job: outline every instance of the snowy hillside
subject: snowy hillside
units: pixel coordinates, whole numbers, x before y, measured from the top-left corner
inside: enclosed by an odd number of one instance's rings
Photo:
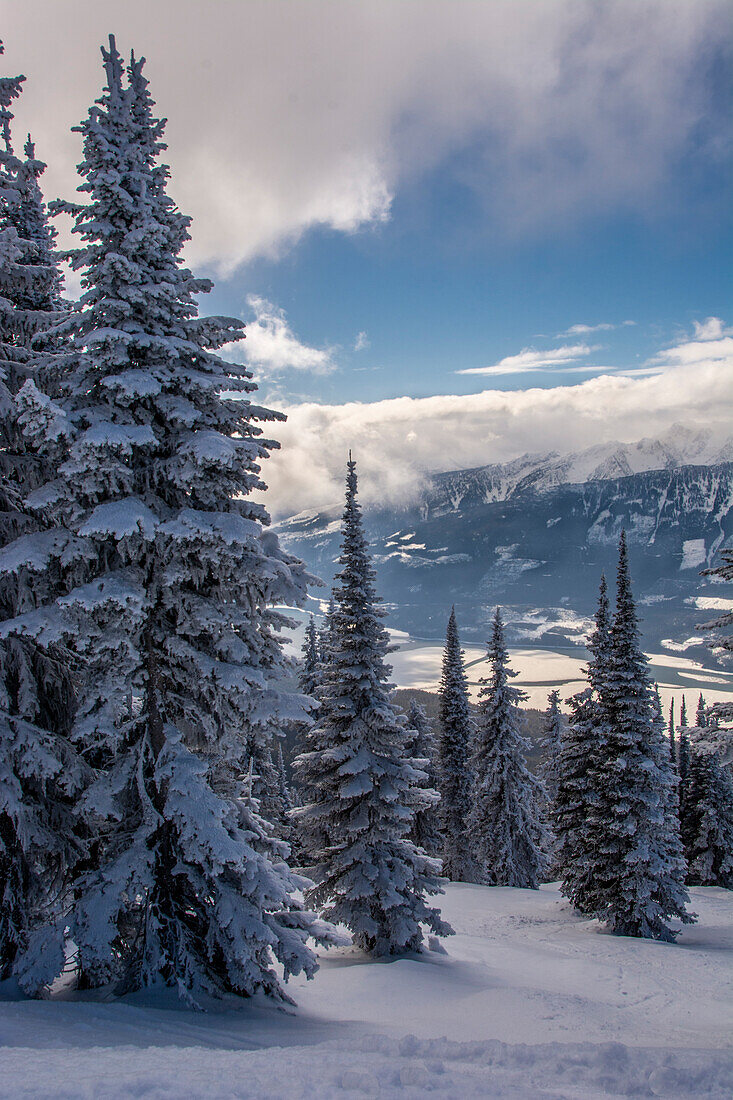
[[[170,1098],[258,1098],[424,1097],[592,1100],[603,1097],[729,1098],[733,1093],[731,984],[733,980],[733,896],[729,891],[697,888],[690,892],[700,923],[684,930],[677,945],[602,935],[595,922],[578,918],[550,885],[537,892],[450,884],[442,908],[458,934],[444,942],[448,953],[374,963],[350,947],[328,953],[315,980],[290,985],[300,1007],[287,1014],[256,1002],[241,1009],[203,1015],[161,1006],[150,996],[113,1004],[0,1002],[0,1097]]]

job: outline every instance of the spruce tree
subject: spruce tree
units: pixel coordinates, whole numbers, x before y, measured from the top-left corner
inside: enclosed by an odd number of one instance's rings
[[[693,748],[690,755],[689,770],[683,790],[681,808],[681,833],[688,865],[687,882],[693,885],[722,887],[733,890],[733,780],[729,769],[722,766],[716,753]]]
[[[560,699],[558,689],[553,689],[548,696],[548,705],[543,717],[540,745],[542,749],[541,777],[549,800],[554,803],[557,793],[560,754],[561,750],[564,724],[559,705]]]
[[[668,726],[668,734],[670,755],[675,770],[677,766],[677,749],[675,736],[674,703],[674,697],[672,697],[670,702]]]
[[[705,700],[701,692],[699,695],[696,712],[696,726],[699,728],[704,728],[707,724]]]
[[[439,692],[439,728],[437,760],[437,772],[440,796],[439,812],[443,843],[443,874],[453,881],[474,881],[476,872],[468,844],[467,822],[470,809],[472,780],[469,760],[474,727],[469,703],[467,682],[455,611],[452,607],[447,628]]]
[[[687,732],[688,724],[685,697],[683,694],[680,711],[680,717],[678,729],[679,736],[678,741],[678,774],[681,787],[685,784],[689,767],[690,750],[689,739]]]
[[[305,628],[305,636],[302,650],[303,656],[299,676],[299,686],[303,694],[316,698],[318,689],[318,675],[319,655],[318,638],[313,614],[311,614]]]
[[[318,661],[322,667],[327,667],[329,660],[329,649],[331,641],[335,608],[335,601],[333,591],[330,596],[327,610],[321,628],[317,636]]]
[[[523,752],[529,743],[520,733],[522,721],[519,704],[527,695],[509,684],[509,679],[517,674],[510,669],[501,616],[498,608],[494,618],[489,653],[492,672],[490,678],[481,678],[476,725],[470,764],[474,778],[471,809],[467,820],[472,852],[480,880],[488,885],[538,888],[545,869],[544,850],[549,836],[542,820],[541,805],[546,796],[541,784],[528,770]]]
[[[540,744],[542,749],[542,759],[539,772],[546,796],[545,811],[550,825],[546,853],[546,874],[550,880],[560,876],[561,869],[556,857],[556,840],[551,824],[554,817],[559,781],[563,732],[565,724],[559,706],[560,699],[558,690],[553,690],[548,696],[548,707],[544,714]]]
[[[407,714],[407,737],[406,750],[408,755],[414,759],[425,774],[424,793],[432,800],[432,804],[417,811],[414,819],[410,837],[415,846],[422,849],[430,856],[439,857],[442,845],[437,809],[439,798],[436,789],[437,784],[436,769],[436,746],[430,722],[422,705],[411,699]]]
[[[293,808],[293,803],[282,748],[282,743],[280,742],[277,749],[277,765],[278,779],[281,801],[286,813],[289,815]]]
[[[66,641],[86,667],[72,737],[97,776],[77,806],[85,827],[99,838],[96,850],[75,883],[75,902],[66,917],[86,985],[112,983],[121,992],[163,982],[195,1005],[208,995],[265,993],[284,1000],[280,976],[317,968],[306,937],[323,929],[293,896],[298,884],[282,861],[287,851],[247,794],[243,774],[255,750],[266,758],[286,700],[273,683],[285,668],[279,632],[289,622],[275,604],[300,604],[306,595],[303,566],[280,550],[263,507],[249,500],[250,490],[263,488],[259,466],[273,445],[262,437],[260,422],[277,420],[277,414],[250,404],[254,384],[248,371],[217,356],[217,349],[243,334],[239,320],[197,317],[196,295],[212,287],[183,268],[180,257],[190,224],[167,195],[168,168],[159,161],[164,124],[155,118],[142,63],[132,57],[125,82],[121,57],[112,38],[103,55],[107,86],[78,129],[84,140],[81,186],[86,204],[63,204],[83,245],[70,257],[84,287],[79,307],[58,331],[71,341],[77,358],[63,379],[58,405],[72,434],[57,456],[58,477],[37,493],[63,531],[82,543],[90,578],[59,601],[66,616]],[[49,409],[26,383],[24,413],[27,428],[42,440]]]
[[[562,880],[561,890],[580,912],[590,915],[595,913],[601,903],[594,871],[596,854],[604,826],[600,812],[599,773],[608,735],[605,691],[610,655],[610,611],[605,576],[601,576],[595,628],[588,641],[591,658],[586,670],[588,687],[568,700],[570,711],[569,721],[563,737],[559,761],[557,790],[553,810],[553,824],[556,840],[556,861]]]
[[[614,933],[673,941],[677,934],[667,923],[671,917],[688,924],[693,919],[684,911],[688,896],[684,884],[685,866],[678,829],[669,810],[674,801],[674,781],[659,723],[654,721],[653,696],[646,667],[647,659],[640,649],[638,623],[631,587],[625,532],[620,539],[615,616],[612,625],[608,666],[603,692],[603,704],[608,720],[608,733],[597,778],[595,818],[604,828],[593,837],[598,845],[591,862],[600,900],[596,912]]]
[[[374,955],[390,955],[421,948],[424,926],[440,935],[451,931],[425,897],[439,893],[439,861],[429,858],[408,839],[415,816],[431,802],[421,788],[426,774],[407,753],[405,722],[389,699],[388,635],[382,626],[371,562],[358,503],[356,465],[349,456],[339,573],[337,577],[325,705],[314,726],[314,748],[298,757],[296,765],[316,799],[299,811],[302,829],[316,858],[311,872],[316,884],[306,893],[308,903],[319,907],[327,918],[347,925],[357,946]]]
[[[0,624],[0,979],[8,977],[40,925],[59,917],[72,866],[80,857],[82,844],[70,810],[85,778],[85,770],[68,739],[75,704],[73,678],[65,652],[50,638],[43,647],[26,635],[17,617],[28,616],[45,597],[63,592],[58,576],[46,568],[50,552],[65,553],[68,568],[80,569],[80,552],[73,540],[48,530],[45,516],[28,508],[26,495],[42,482],[48,465],[27,443],[21,432],[16,397],[26,381],[33,378],[46,387],[55,384],[64,360],[44,334],[60,320],[60,276],[39,182],[44,167],[29,139],[23,160],[14,155],[11,138],[12,104],[21,91],[23,78],[0,78]]]

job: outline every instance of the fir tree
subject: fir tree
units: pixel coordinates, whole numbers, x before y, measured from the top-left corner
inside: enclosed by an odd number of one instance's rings
[[[422,705],[411,699],[407,715],[406,735],[408,739],[406,745],[407,755],[415,760],[417,764],[425,774],[424,793],[432,800],[432,804],[417,811],[414,819],[410,837],[415,846],[422,849],[430,856],[439,857],[442,847],[442,841],[437,812],[439,797],[435,789],[437,785],[436,768],[436,748],[430,722]]]
[[[675,768],[677,767],[677,751],[675,735],[674,705],[674,696],[670,701],[668,727],[668,734],[670,754],[672,762]]]
[[[684,911],[688,896],[684,885],[685,865],[678,830],[669,812],[674,800],[674,782],[659,723],[654,721],[653,698],[646,668],[647,660],[640,649],[637,616],[631,589],[625,533],[621,535],[619,550],[616,609],[612,625],[607,677],[603,686],[603,706],[608,718],[608,733],[597,778],[595,818],[604,827],[594,837],[598,846],[593,856],[593,872],[600,898],[597,914],[615,933],[672,941],[677,933],[668,927],[670,917],[688,923],[693,919]]]
[[[58,478],[37,494],[60,528],[82,542],[91,577],[62,599],[68,642],[85,665],[85,677],[72,735],[97,776],[78,805],[80,818],[100,838],[96,852],[75,884],[76,900],[66,918],[87,984],[113,983],[123,992],[162,982],[193,1004],[225,992],[286,997],[272,963],[278,959],[284,976],[317,967],[306,940],[311,931],[327,932],[292,896],[299,885],[282,861],[287,850],[245,794],[243,774],[256,752],[266,761],[287,700],[273,684],[285,666],[278,632],[289,622],[273,605],[301,603],[306,593],[302,565],[282,552],[275,537],[264,530],[268,514],[247,498],[250,490],[263,488],[259,465],[271,448],[259,424],[279,417],[250,403],[251,374],[217,356],[216,349],[243,334],[240,321],[198,317],[195,296],[212,288],[183,267],[179,256],[190,225],[167,195],[168,168],[159,162],[164,124],[155,118],[141,62],[132,57],[125,80],[119,53],[112,38],[103,56],[107,87],[78,130],[85,140],[81,190],[88,202],[60,206],[72,214],[82,246],[70,256],[84,288],[79,307],[59,331],[72,342],[77,359],[63,379],[58,404],[72,435],[58,457]],[[27,429],[42,440],[49,409],[27,382],[23,414]],[[30,960],[27,981],[47,973],[48,964]]]
[[[27,445],[20,431],[15,398],[29,377],[47,386],[55,383],[63,357],[43,349],[44,335],[59,319],[59,273],[39,181],[43,168],[29,139],[24,160],[16,157],[11,143],[12,102],[20,94],[23,78],[0,78],[0,623],[0,952],[0,979],[7,978],[40,924],[58,917],[72,866],[80,856],[81,846],[71,815],[72,802],[84,780],[86,772],[68,740],[75,702],[73,680],[65,653],[57,644],[40,645],[14,626],[17,616],[30,613],[46,596],[62,593],[58,577],[46,569],[50,548],[65,554],[68,566],[78,568],[81,555],[73,540],[46,530],[45,516],[32,513],[24,498],[42,481],[48,464]]]
[[[543,754],[539,772],[546,796],[546,810],[549,823],[553,820],[558,789],[559,780],[564,722],[559,707],[559,691],[553,690],[548,697],[548,707],[544,714],[540,744]],[[560,876],[561,869],[556,857],[556,839],[550,827],[546,852],[546,872],[550,880]]]
[[[299,676],[299,686],[303,694],[316,698],[318,689],[318,675],[319,655],[318,638],[313,614],[311,614],[305,628],[305,636],[302,650],[303,656]]]
[[[705,700],[701,692],[699,695],[696,712],[696,726],[699,728],[704,728],[707,724]]]
[[[556,798],[559,772],[559,764],[562,742],[564,724],[559,705],[560,701],[559,692],[555,689],[548,695],[548,706],[543,718],[542,730],[540,743],[543,755],[541,769],[541,777],[550,801],[554,802]]]
[[[471,717],[467,683],[455,612],[452,607],[447,628],[439,693],[439,719],[440,731],[438,741],[437,768],[440,796],[439,812],[443,841],[443,874],[453,881],[474,881],[476,872],[471,855],[467,831],[467,820],[471,805],[471,773],[469,761],[474,725]]]
[[[300,756],[295,764],[316,796],[314,801],[297,812],[316,858],[312,873],[316,885],[306,894],[308,903],[321,907],[326,917],[345,924],[352,931],[355,944],[371,954],[384,955],[419,949],[423,941],[423,924],[440,935],[450,931],[435,909],[428,906],[425,896],[439,893],[439,862],[428,857],[408,839],[415,815],[431,803],[421,788],[426,774],[407,754],[404,721],[389,701],[388,634],[383,628],[357,494],[356,466],[349,457],[345,507],[343,518],[340,567],[336,580],[332,638],[329,651],[330,673],[325,685],[326,703],[315,724],[314,749]]]
[[[592,656],[587,668],[588,688],[569,699],[570,717],[562,741],[558,770],[558,784],[553,809],[553,826],[556,838],[556,861],[562,877],[562,891],[582,913],[594,914],[601,903],[594,871],[596,854],[604,826],[599,811],[599,776],[603,754],[608,738],[605,690],[610,658],[610,611],[605,576],[601,576],[594,630],[587,643]]]
[[[690,750],[689,739],[687,732],[688,724],[685,697],[683,694],[680,711],[680,719],[678,729],[679,736],[678,745],[678,772],[680,785],[683,786],[686,780],[689,767]]]
[[[286,813],[289,815],[293,808],[293,803],[282,748],[282,742],[279,742],[277,752],[277,767],[279,788],[281,801]]]
[[[324,723],[316,720],[325,718],[328,701],[328,684],[330,673],[334,610],[334,598],[332,593],[321,630],[317,632],[312,615],[306,630],[306,635],[302,649],[303,657],[299,679],[299,687],[313,702],[313,709],[305,721],[298,724],[294,772],[297,784],[298,804],[291,816],[293,828],[290,838],[296,865],[308,870],[318,861],[319,854],[328,842],[326,832],[303,814],[304,807],[318,801],[318,782],[320,767],[316,762],[313,777],[307,760],[318,761],[317,754],[328,747],[328,734],[324,733]]]
[[[527,769],[523,750],[530,743],[520,734],[521,718],[519,703],[527,694],[509,685],[509,678],[516,675],[509,666],[501,616],[498,608],[494,617],[489,653],[492,673],[490,678],[482,678],[471,764],[474,780],[471,809],[467,822],[473,855],[481,881],[489,885],[538,888],[545,868],[543,854],[548,838],[542,819],[540,807],[545,794],[541,784]]]
[[[733,779],[729,770],[721,765],[717,754],[693,748],[691,752],[688,775],[683,790],[681,809],[681,830],[688,866],[687,882],[693,885],[722,887],[733,890]]]
[[[329,664],[329,654],[333,628],[333,623],[335,611],[335,601],[333,591],[329,598],[329,604],[322,625],[321,629],[318,633],[318,640],[317,644],[318,652],[318,661],[323,669]]]

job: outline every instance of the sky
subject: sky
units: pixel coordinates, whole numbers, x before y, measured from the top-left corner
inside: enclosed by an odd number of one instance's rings
[[[249,336],[227,354],[252,366],[264,400],[289,414],[277,431],[282,450],[267,463],[268,505],[276,515],[338,501],[348,447],[357,457],[365,499],[402,501],[433,471],[507,460],[527,451],[576,450],[596,442],[663,434],[678,422],[723,434],[730,420],[733,379],[731,100],[733,7],[725,0],[220,0],[94,0],[2,0],[5,72],[28,78],[16,112],[16,146],[30,129],[47,168],[42,185],[48,198],[73,196],[82,144],[72,131],[102,87],[99,47],[113,31],[121,51],[145,55],[152,93],[167,121],[172,196],[193,221],[187,261],[217,284],[201,310],[244,318]]]

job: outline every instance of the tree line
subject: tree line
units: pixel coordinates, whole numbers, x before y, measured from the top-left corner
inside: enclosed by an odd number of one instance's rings
[[[480,680],[477,705],[471,706],[455,611],[450,614],[443,657],[436,736],[432,736],[423,710],[413,702],[407,724],[425,756],[426,774],[440,796],[420,834],[429,853],[441,857],[443,874],[454,881],[536,889],[541,882],[560,878],[562,892],[581,913],[598,918],[616,933],[671,940],[678,934],[669,921],[690,922],[686,884],[733,887],[733,785],[729,768],[700,736],[691,744],[684,711],[676,735],[672,714],[668,738],[657,687],[649,680],[632,592],[626,538],[622,532],[619,549],[615,614],[611,614],[606,580],[602,578],[584,690],[568,699],[569,717],[561,713],[559,691],[551,691],[544,719],[540,776],[533,776],[526,766],[521,704],[526,694],[514,687],[500,609],[495,612],[488,652],[490,674]],[[328,720],[329,692],[321,686],[329,681],[334,630],[338,639],[348,621],[336,621],[331,610],[319,640],[312,617],[307,627],[301,687],[320,701],[315,726],[305,739],[322,738],[321,754],[331,745]],[[306,762],[309,769],[302,815],[338,813],[338,798],[323,784],[308,752],[296,760],[296,775]],[[726,707],[707,708],[699,697],[695,733],[710,735]]]

